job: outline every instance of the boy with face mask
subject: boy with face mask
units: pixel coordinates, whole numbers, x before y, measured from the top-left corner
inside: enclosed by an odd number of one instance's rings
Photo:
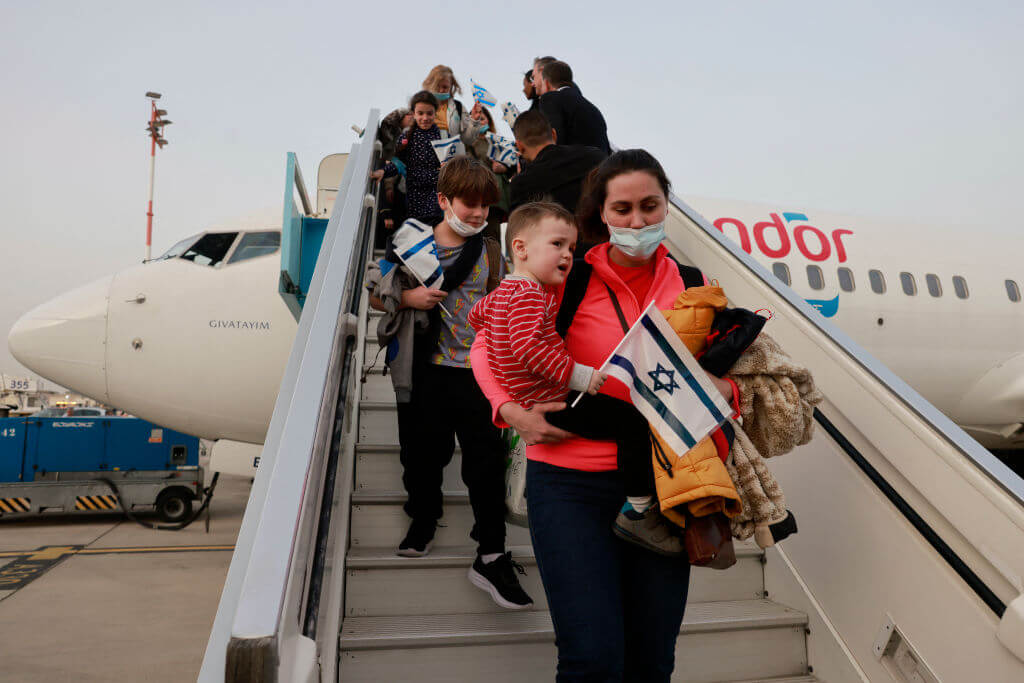
[[[412,520],[407,534],[398,546],[397,554],[414,558],[428,554],[442,510],[442,471],[452,458],[456,435],[462,450],[462,477],[468,489],[475,522],[470,536],[478,543],[478,555],[468,574],[473,584],[489,593],[497,604],[510,609],[525,609],[533,603],[515,577],[518,567],[505,550],[504,449],[499,430],[492,424],[490,406],[478,387],[470,368],[469,353],[475,334],[467,319],[474,304],[497,286],[506,271],[498,243],[479,234],[486,225],[488,209],[498,198],[498,184],[492,172],[477,160],[458,155],[441,168],[437,186],[437,202],[445,217],[433,230],[434,241],[425,248],[433,248],[445,275],[438,289],[416,286],[402,291],[397,307],[429,311],[430,326],[415,338],[410,401],[398,404],[398,422],[404,485],[409,495],[405,510]]]

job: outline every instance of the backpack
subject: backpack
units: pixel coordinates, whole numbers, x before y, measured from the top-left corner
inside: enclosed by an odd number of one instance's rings
[[[583,258],[575,260],[566,282],[560,307],[556,319],[556,330],[564,339],[573,320],[576,312],[585,295],[593,269]],[[701,271],[697,268],[676,262],[685,287],[696,287],[704,285],[704,277]]]

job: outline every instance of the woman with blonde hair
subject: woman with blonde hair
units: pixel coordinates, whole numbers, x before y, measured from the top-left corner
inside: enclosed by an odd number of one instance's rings
[[[435,122],[441,132],[443,138],[459,136],[467,148],[473,145],[480,133],[482,126],[474,117],[478,117],[478,113],[482,106],[476,102],[467,116],[462,103],[454,98],[454,94],[461,94],[462,90],[451,68],[445,65],[437,65],[431,69],[422,84],[423,89],[429,91],[439,102]]]

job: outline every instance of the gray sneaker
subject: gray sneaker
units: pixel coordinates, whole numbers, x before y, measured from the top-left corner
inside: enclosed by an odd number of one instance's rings
[[[614,534],[624,540],[665,556],[685,556],[685,549],[681,537],[675,532],[673,527],[660,513],[655,505],[643,513],[637,513],[627,501],[618,514],[613,527]]]

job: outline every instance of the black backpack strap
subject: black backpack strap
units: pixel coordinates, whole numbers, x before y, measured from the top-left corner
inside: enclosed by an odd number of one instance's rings
[[[575,260],[566,281],[562,299],[556,319],[556,331],[564,338],[579,306],[584,298],[592,272],[592,266],[583,259],[583,257]]]
[[[443,282],[439,288],[448,293],[452,292],[462,284],[477,263],[484,246],[483,236],[477,235],[467,240],[457,258],[449,267],[445,269]]]
[[[676,259],[669,255],[669,258],[676,262],[680,275],[686,288],[703,286],[705,282],[703,273],[697,268],[679,263]]]
[[[490,237],[483,237],[485,250],[486,249],[488,265],[488,276],[486,286],[486,292],[489,293],[497,288],[501,280],[501,269],[502,257],[500,243],[496,240]]]

